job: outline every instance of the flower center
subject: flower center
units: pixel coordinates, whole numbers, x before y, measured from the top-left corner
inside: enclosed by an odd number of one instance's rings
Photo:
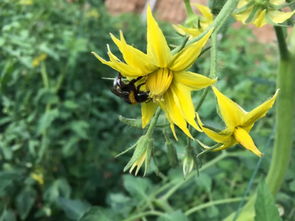
[[[148,91],[150,92],[149,96],[154,99],[160,99],[170,86],[173,79],[173,75],[172,71],[166,68],[162,68],[148,75],[146,82],[146,86]]]

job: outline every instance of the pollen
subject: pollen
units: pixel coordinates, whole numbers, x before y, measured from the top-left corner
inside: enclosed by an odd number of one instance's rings
[[[173,75],[172,71],[166,68],[161,68],[149,75],[146,81],[146,85],[147,89],[150,93],[149,96],[155,100],[161,100],[163,95],[169,88],[171,84],[173,79]]]

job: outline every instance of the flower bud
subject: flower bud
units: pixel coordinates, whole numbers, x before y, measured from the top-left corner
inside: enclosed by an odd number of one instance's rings
[[[145,169],[144,170],[144,175],[146,174],[150,160],[152,148],[152,139],[149,137],[145,135],[140,137],[136,144],[135,150],[130,160],[127,164],[124,169],[124,172],[128,170],[129,168],[129,174],[130,172],[131,174],[136,167],[135,174],[136,176],[144,162]]]

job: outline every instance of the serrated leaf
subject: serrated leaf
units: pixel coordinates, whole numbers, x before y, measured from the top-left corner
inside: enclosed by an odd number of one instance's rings
[[[255,204],[255,221],[282,221],[281,217],[279,215],[278,208],[276,207],[274,199],[265,182],[264,182],[259,185]]]

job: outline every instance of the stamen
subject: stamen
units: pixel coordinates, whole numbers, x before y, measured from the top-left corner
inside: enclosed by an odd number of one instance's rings
[[[150,96],[155,101],[159,101],[163,99],[162,97],[165,92],[167,91],[170,86],[173,79],[173,74],[171,70],[165,68],[161,68],[149,75],[148,76],[146,82],[146,86],[148,91],[150,91],[149,97]]]

